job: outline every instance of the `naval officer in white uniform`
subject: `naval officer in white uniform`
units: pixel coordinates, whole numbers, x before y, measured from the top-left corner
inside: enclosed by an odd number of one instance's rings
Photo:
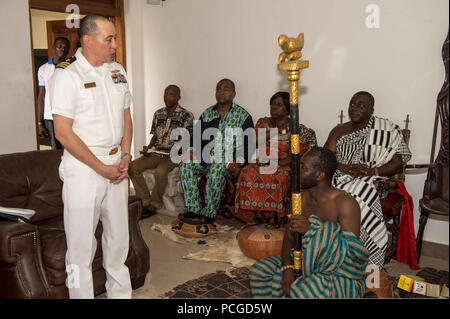
[[[129,248],[128,213],[128,192],[127,171],[131,158],[130,151],[132,136],[132,122],[130,112],[131,97],[125,72],[122,66],[114,61],[117,46],[115,26],[105,17],[91,15],[82,19],[78,33],[82,47],[78,49],[75,56],[59,64],[50,82],[49,90],[56,136],[65,149],[59,172],[63,182],[64,224],[67,241],[66,268],[68,279],[66,283],[69,289],[70,298],[94,298],[94,292],[92,274],[92,263],[96,250],[96,240],[94,235],[99,219],[103,226],[102,244],[103,258],[103,266],[106,272],[106,288],[108,298],[131,298],[131,287],[129,271],[125,263]]]

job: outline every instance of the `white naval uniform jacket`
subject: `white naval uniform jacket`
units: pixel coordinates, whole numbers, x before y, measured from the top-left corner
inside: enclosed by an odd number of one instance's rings
[[[109,298],[131,298],[131,286],[129,270],[125,264],[129,249],[128,214],[128,184],[126,178],[117,184],[113,184],[108,180],[74,157],[66,149],[59,168],[60,177],[64,182],[62,193],[64,205],[64,227],[67,245],[66,261],[66,272],[72,273],[71,269],[76,269],[77,285],[68,285],[70,298],[93,298],[92,262],[96,251],[96,241],[94,235],[99,219],[103,226],[102,246],[103,262],[107,280],[105,286]],[[109,150],[120,145],[124,132],[124,110],[131,105],[131,97],[123,67],[117,63],[104,63],[101,67],[95,68],[85,59],[80,49],[75,53],[76,61],[67,60],[60,65],[64,68],[57,68],[50,81],[50,93],[52,113],[73,119],[72,129],[98,158],[107,165],[119,165],[121,153],[110,154]]]
[[[124,110],[130,107],[132,98],[126,78],[126,72],[120,64],[115,62],[105,63],[100,67],[93,67],[82,54],[82,48],[79,48],[75,54],[76,60],[64,68],[57,68],[52,77],[49,84],[50,102],[52,106],[52,113],[73,119],[72,131],[90,148],[100,147],[105,148],[110,148],[120,145],[124,131]]]

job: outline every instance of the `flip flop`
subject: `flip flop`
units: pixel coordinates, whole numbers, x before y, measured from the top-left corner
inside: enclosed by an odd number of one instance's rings
[[[246,224],[245,227],[249,227],[258,225],[263,223],[264,222],[260,219],[256,217],[251,218]]]

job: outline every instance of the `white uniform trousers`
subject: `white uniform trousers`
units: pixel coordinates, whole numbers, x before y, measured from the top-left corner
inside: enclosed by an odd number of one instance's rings
[[[67,279],[66,284],[69,289],[69,295],[71,299],[81,299],[94,298],[92,267],[97,245],[95,234],[99,219],[102,223],[103,229],[102,241],[103,261],[107,281],[105,285],[108,298],[131,298],[132,289],[128,267],[125,264],[129,249],[128,206],[128,187],[127,178],[118,184],[113,184],[107,179],[101,176],[89,167],[75,158],[66,149],[59,170],[60,176],[64,183],[62,194],[64,205],[64,224],[67,243],[66,263]],[[108,165],[119,165],[121,153],[120,151],[114,155],[97,156],[102,162]]]

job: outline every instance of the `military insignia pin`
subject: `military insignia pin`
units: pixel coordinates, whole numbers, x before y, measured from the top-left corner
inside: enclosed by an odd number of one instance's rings
[[[119,73],[115,73],[111,75],[112,79],[115,84],[123,83],[127,83],[127,81],[124,75],[118,72]]]

